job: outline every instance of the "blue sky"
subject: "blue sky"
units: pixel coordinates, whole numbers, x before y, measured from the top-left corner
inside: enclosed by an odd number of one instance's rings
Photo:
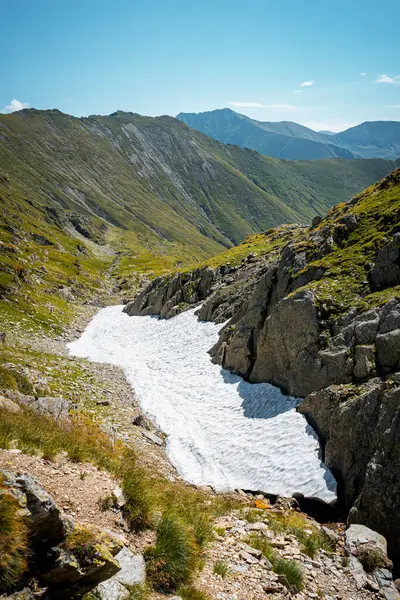
[[[253,0],[102,0],[0,0],[2,31],[0,50],[2,59],[0,82],[0,111],[7,112],[25,105],[37,108],[57,108],[72,115],[106,114],[121,109],[149,115],[169,114],[175,116],[179,111],[194,112],[229,107],[260,120],[293,120],[317,129],[340,130],[366,120],[400,120],[400,37],[398,33],[398,2],[393,0]]]

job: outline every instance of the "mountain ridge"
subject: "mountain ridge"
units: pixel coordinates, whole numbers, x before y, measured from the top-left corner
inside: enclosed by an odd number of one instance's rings
[[[375,158],[397,159],[400,155],[400,122],[394,121],[367,121],[339,133],[331,133],[317,132],[307,127],[291,121],[267,122],[256,120],[226,108],[200,113],[179,113],[176,117],[190,126],[225,143],[235,143],[242,147],[248,147],[256,150],[266,155],[289,160],[305,160],[323,158],[335,156],[349,159],[358,158]]]

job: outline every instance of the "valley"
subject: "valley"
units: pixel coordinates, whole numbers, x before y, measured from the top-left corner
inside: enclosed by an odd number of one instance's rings
[[[334,597],[369,599],[394,593],[391,558],[398,566],[397,470],[399,250],[399,173],[396,160],[335,158],[312,161],[284,161],[214,141],[170,117],[151,118],[118,111],[107,117],[74,118],[57,111],[25,110],[0,117],[0,292],[1,338],[0,391],[1,498],[13,496],[13,528],[25,531],[19,514],[21,498],[46,498],[46,523],[57,523],[58,537],[7,539],[1,544],[0,583],[10,599],[60,598],[159,600],[176,593],[184,600],[235,597],[239,600],[313,598],[327,591]],[[343,519],[356,528],[361,524],[386,536],[389,546],[367,539],[375,561],[372,573],[349,538]],[[138,567],[129,581],[117,578],[120,552]],[[31,473],[45,489],[37,489],[30,479],[16,479],[8,472]],[[38,527],[34,503],[26,520]],[[42,552],[49,557],[49,571],[39,560]],[[389,574],[383,584],[376,574],[379,569]]]

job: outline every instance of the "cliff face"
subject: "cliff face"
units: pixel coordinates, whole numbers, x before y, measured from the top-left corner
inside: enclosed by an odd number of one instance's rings
[[[391,553],[400,555],[399,491],[400,487],[399,451],[400,431],[400,252],[400,169],[346,204],[338,205],[329,212],[327,217],[310,228],[294,227],[266,232],[258,250],[235,264],[227,253],[205,270],[153,282],[127,310],[131,314],[156,314],[169,317],[202,300],[199,318],[221,322],[230,319],[222,329],[219,342],[211,351],[213,360],[254,382],[267,381],[283,388],[287,393],[306,398],[299,410],[305,414],[320,434],[325,453],[325,460],[340,482],[342,499],[350,512],[348,521],[367,525],[388,536]],[[189,300],[187,294],[190,285],[193,293]],[[205,277],[209,284],[202,288]]]

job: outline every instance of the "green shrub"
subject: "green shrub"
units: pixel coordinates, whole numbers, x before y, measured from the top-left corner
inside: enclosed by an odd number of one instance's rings
[[[291,591],[295,593],[300,592],[303,588],[303,573],[300,567],[297,563],[293,561],[280,558],[275,563],[273,566],[274,572],[278,574],[281,580]]]
[[[306,537],[305,537],[301,544],[302,548],[302,551],[311,558],[314,558],[321,546],[320,545],[318,537],[315,535],[311,535]]]
[[[186,525],[179,518],[172,514],[163,515],[157,529],[156,544],[146,550],[144,554],[147,565],[146,570],[148,576],[157,590],[164,592],[172,592],[181,584],[186,583],[190,578],[194,570],[196,562],[196,551],[193,538]]]
[[[16,499],[2,487],[0,481],[0,593],[6,592],[20,579],[27,569],[28,549],[28,529],[20,514],[20,507]]]
[[[213,569],[213,573],[222,577],[223,578],[227,577],[229,573],[229,566],[225,561],[219,560],[215,562]]]
[[[148,528],[151,524],[155,501],[154,493],[151,488],[150,481],[143,469],[136,465],[136,459],[132,453],[128,453],[122,463],[120,474],[121,480],[121,485],[126,501],[124,508],[124,516],[132,529],[138,530]]]

